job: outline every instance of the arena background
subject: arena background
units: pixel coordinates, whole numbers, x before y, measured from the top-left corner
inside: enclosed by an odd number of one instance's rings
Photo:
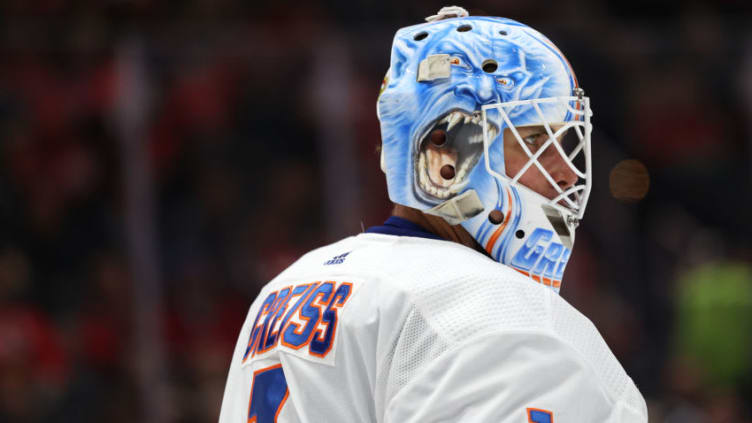
[[[231,351],[250,302],[264,283],[306,251],[384,221],[390,209],[376,150],[380,139],[374,104],[389,58],[391,39],[397,28],[420,22],[446,4],[435,1],[287,1],[193,0],[180,2],[120,1],[3,0],[0,6],[0,420],[6,422],[58,421],[163,422],[203,422],[217,419]],[[594,106],[594,189],[564,281],[561,295],[592,319],[647,399],[652,422],[752,422],[752,41],[752,8],[748,1],[486,1],[462,3],[470,11],[519,19],[545,33],[566,53]]]

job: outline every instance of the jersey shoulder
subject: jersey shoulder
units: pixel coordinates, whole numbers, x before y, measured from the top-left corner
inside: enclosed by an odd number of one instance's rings
[[[310,251],[268,284],[275,289],[295,281],[307,281],[333,279],[353,280],[362,285],[379,285],[379,293],[389,292],[420,312],[443,338],[459,342],[463,339],[485,330],[524,329],[550,329],[550,304],[553,293],[532,280],[472,249],[450,241],[365,233]]]
[[[407,237],[391,237],[390,243],[376,265],[385,278],[392,281],[405,291],[412,307],[403,324],[401,333],[394,345],[394,357],[398,358],[392,367],[397,385],[410,379],[419,372],[422,363],[431,362],[448,351],[490,336],[500,340],[499,334],[528,335],[532,338],[552,338],[568,348],[592,369],[597,381],[614,402],[621,401],[645,415],[645,403],[638,391],[591,321],[552,290],[505,266],[471,249],[455,243]]]
[[[506,268],[470,248],[449,241],[412,237],[362,233],[313,250],[305,254],[271,281],[271,285],[282,283],[291,279],[326,277],[332,275],[350,275],[364,279],[392,283],[395,289],[403,291],[412,291],[414,286],[425,279],[419,276],[428,274],[433,281],[440,276],[431,270],[440,265],[445,268],[462,269],[482,265],[498,268]]]

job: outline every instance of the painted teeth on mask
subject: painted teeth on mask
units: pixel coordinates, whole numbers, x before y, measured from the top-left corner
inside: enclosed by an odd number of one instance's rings
[[[489,137],[489,141],[493,141],[497,136],[498,135],[498,131],[494,126],[490,126],[487,130]],[[481,135],[480,141],[476,141],[475,139],[471,139],[470,143],[478,142],[482,142],[483,138],[482,137],[482,132]]]
[[[448,123],[447,132],[448,132],[458,123],[462,120],[462,114],[459,112],[454,112],[449,115],[448,119]]]
[[[418,162],[419,169],[418,176],[420,186],[428,193],[439,199],[446,199],[453,195],[459,193],[470,181],[465,179],[471,167],[476,161],[477,154],[463,161],[457,174],[454,179],[455,183],[448,187],[441,187],[437,186],[431,181],[426,164],[426,157],[425,152],[420,154]]]
[[[418,165],[420,170],[419,175],[419,182],[420,186],[424,188],[428,186],[427,174],[426,167],[426,163],[425,154],[421,153],[419,157],[419,161]]]
[[[474,160],[470,159],[465,161],[462,165],[455,178],[460,183],[453,184],[449,189],[450,193],[454,194],[458,192],[466,186],[469,181],[465,181],[464,179],[468,171],[471,164]]]
[[[469,182],[469,172],[476,163],[482,152],[476,146],[483,143],[483,123],[481,114],[476,112],[471,115],[461,111],[454,111],[449,113],[434,124],[432,130],[436,129],[443,125],[447,125],[444,130],[449,134],[451,130],[454,138],[458,136],[465,138],[465,148],[460,145],[455,146],[463,157],[456,162],[456,174],[450,186],[440,186],[433,182],[428,172],[428,153],[425,149],[419,154],[417,175],[419,185],[426,193],[443,200],[464,190]],[[499,131],[492,125],[488,125],[488,133],[490,140],[494,140]],[[465,126],[470,124],[477,125],[477,127]],[[468,150],[467,146],[474,146]]]
[[[430,178],[427,172],[426,159],[425,152],[422,152],[419,157],[418,163],[419,169],[419,183],[422,189],[423,189],[428,193],[434,196],[442,199],[447,198],[450,194],[449,190],[439,187],[435,186],[430,180]]]

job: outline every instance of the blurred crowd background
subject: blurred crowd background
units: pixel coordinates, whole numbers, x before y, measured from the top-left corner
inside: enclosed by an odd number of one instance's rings
[[[261,286],[305,251],[381,223],[391,211],[376,151],[381,139],[374,105],[388,61],[392,35],[400,27],[417,23],[446,4],[439,1],[328,0],[320,2],[212,0],[161,2],[150,0],[2,0],[0,8],[0,421],[215,422],[232,350],[249,305]],[[693,1],[465,1],[471,12],[510,17],[529,24],[549,36],[569,58],[594,107],[594,189],[560,293],[593,321],[648,401],[652,422],[752,422],[752,39],[752,6],[745,0]]]

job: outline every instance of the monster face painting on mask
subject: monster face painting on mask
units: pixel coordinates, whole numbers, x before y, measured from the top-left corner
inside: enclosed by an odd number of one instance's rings
[[[574,238],[574,229],[583,212],[589,191],[590,135],[590,112],[588,99],[583,96],[568,62],[555,46],[540,33],[518,22],[500,18],[459,16],[401,29],[395,36],[390,63],[377,107],[382,133],[382,168],[386,174],[390,199],[394,202],[445,218],[450,224],[461,224],[493,258],[558,291]],[[505,170],[504,143],[505,130],[519,142],[531,160],[524,169],[540,170],[555,187],[554,196],[547,197],[526,187]],[[557,150],[580,180],[579,184],[562,188],[540,163],[543,151],[550,147],[549,152]],[[530,126],[544,127],[547,141],[540,153],[529,149],[516,129]],[[557,141],[567,132],[577,134],[578,140],[568,152]],[[503,219],[489,222],[489,212],[498,210]],[[573,163],[578,157],[585,164],[583,171]]]

